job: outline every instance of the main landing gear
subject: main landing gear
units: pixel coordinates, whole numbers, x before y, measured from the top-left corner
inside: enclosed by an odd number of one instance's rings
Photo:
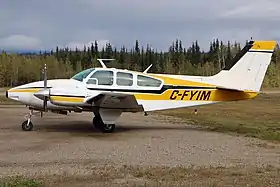
[[[116,121],[120,116],[122,112],[122,110],[114,109],[100,109],[95,111],[94,112],[93,125],[96,129],[100,130],[104,133],[110,133],[114,132],[115,128],[115,123]]]
[[[115,129],[115,124],[105,124],[102,120],[100,115],[96,115],[93,119],[93,125],[96,129],[100,130],[104,133],[112,133]]]

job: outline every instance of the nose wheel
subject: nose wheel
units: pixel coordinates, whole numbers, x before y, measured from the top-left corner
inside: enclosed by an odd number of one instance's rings
[[[29,109],[29,113],[25,115],[26,120],[22,122],[21,126],[23,131],[32,131],[33,128],[33,124],[31,120],[32,116],[37,114],[38,113],[42,113],[40,112],[34,112],[33,109]]]
[[[23,122],[22,125],[22,130],[25,131],[32,131],[33,127],[33,125],[31,121],[29,120],[27,120]]]

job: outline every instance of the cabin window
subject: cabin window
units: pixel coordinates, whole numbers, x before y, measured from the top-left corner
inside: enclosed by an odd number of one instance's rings
[[[95,78],[89,78],[87,82],[87,84],[97,84],[97,79]]]
[[[132,86],[133,84],[133,75],[131,73],[117,72],[117,85],[122,86]]]
[[[139,86],[154,87],[159,87],[161,85],[161,81],[150,77],[139,75],[137,77],[137,85]]]
[[[111,71],[96,71],[90,78],[87,83],[91,84],[95,84],[97,83],[99,85],[113,85],[113,72]]]

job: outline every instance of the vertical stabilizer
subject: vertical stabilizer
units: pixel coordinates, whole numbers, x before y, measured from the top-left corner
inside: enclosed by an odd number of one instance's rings
[[[271,58],[277,43],[274,41],[250,41],[232,60],[222,71],[217,74],[208,78],[210,82],[221,87],[232,89],[248,91],[252,91],[259,92],[265,76],[268,67],[271,61]]]

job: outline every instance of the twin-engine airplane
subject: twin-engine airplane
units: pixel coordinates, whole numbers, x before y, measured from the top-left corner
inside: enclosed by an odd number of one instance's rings
[[[6,93],[6,97],[21,102],[29,107],[29,113],[26,120],[22,124],[23,131],[31,131],[33,127],[31,119],[34,113],[33,111],[37,111],[41,113],[49,111],[62,114],[66,114],[72,111],[77,112],[81,112],[85,111],[94,113],[93,122],[94,127],[104,132],[113,132],[115,128],[115,122],[123,112],[143,112],[210,104],[227,101],[245,100],[255,97],[259,92],[277,41],[249,41],[245,46],[222,71],[212,76],[193,76],[147,73],[151,65],[143,72],[138,72],[120,69],[111,68],[107,68],[101,59],[98,59],[103,68],[93,68],[87,69],[75,75],[70,79],[63,79],[47,80],[45,68],[43,81],[34,82],[9,89]]]

